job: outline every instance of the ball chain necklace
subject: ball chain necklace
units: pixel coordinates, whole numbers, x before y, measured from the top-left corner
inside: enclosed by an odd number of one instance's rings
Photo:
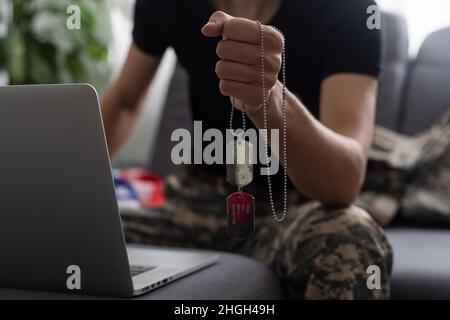
[[[230,118],[230,130],[233,134],[233,141],[227,144],[227,155],[232,155],[231,163],[227,161],[227,182],[238,188],[238,191],[230,195],[227,199],[228,234],[241,238],[246,238],[253,234],[255,229],[255,198],[250,194],[241,190],[253,181],[253,145],[243,137],[246,127],[245,111],[241,111],[242,117],[242,129],[233,131],[234,101],[233,97],[230,102],[232,102]],[[282,62],[282,97],[283,119],[283,157],[282,161],[283,171],[283,210],[280,217],[276,212],[272,186],[269,155],[267,101],[265,65],[265,35],[263,25],[258,21],[256,21],[260,35],[261,57],[261,83],[262,99],[263,123],[265,146],[265,160],[269,200],[272,213],[274,220],[278,222],[284,221],[286,217],[288,208],[287,171],[287,98],[286,75],[286,60],[285,49],[286,44],[284,35],[277,27],[270,26],[281,35],[283,39]]]

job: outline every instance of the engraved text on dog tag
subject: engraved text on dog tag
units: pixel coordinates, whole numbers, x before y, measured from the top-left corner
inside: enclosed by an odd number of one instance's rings
[[[227,197],[228,232],[229,234],[239,238],[246,238],[254,233],[255,225],[255,220],[254,211],[255,201],[252,195],[248,193],[244,192],[236,192]]]

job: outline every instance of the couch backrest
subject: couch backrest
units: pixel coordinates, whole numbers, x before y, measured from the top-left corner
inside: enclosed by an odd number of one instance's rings
[[[450,27],[435,32],[428,36],[424,42],[415,61],[412,65],[407,85],[405,98],[401,117],[402,121],[401,126],[401,132],[408,134],[415,134],[426,129],[444,113],[450,106]]]
[[[171,159],[171,150],[174,144],[169,142],[171,141],[171,135],[173,131],[179,128],[185,128],[191,131],[193,125],[191,111],[189,105],[190,101],[189,97],[188,76],[182,67],[178,63],[169,88],[164,111],[159,129],[158,136],[152,158],[150,159],[149,168],[152,172],[164,177],[178,168],[173,163]]]
[[[408,32],[406,21],[402,16],[384,12],[382,15],[382,58],[379,90],[377,108],[377,115],[376,120],[377,124],[394,130],[398,130],[400,110],[401,110],[403,95],[407,74],[409,57],[408,54],[409,43]]]

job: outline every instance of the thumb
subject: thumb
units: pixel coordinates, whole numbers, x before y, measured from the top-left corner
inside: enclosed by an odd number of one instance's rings
[[[203,26],[202,30],[201,30],[204,36],[209,37],[217,37],[221,35],[222,35],[224,28],[225,24],[233,17],[221,11],[215,11],[211,16],[208,22]]]

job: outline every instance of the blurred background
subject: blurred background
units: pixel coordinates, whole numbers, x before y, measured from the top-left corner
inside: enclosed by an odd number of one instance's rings
[[[103,88],[110,75],[110,44],[112,40],[110,15],[107,1],[65,0],[60,1],[42,0],[31,1],[27,0],[0,0],[1,20],[0,26],[1,48],[2,54],[0,60],[0,64],[7,72],[7,81],[11,84],[61,83],[74,82],[91,82]],[[67,15],[66,10],[71,5],[78,5],[82,13],[82,29],[75,32],[66,28]]]
[[[410,54],[413,58],[417,53],[422,43],[429,34],[439,29],[450,26],[450,0],[376,0],[382,10],[399,14],[405,18],[408,26],[410,46]]]

